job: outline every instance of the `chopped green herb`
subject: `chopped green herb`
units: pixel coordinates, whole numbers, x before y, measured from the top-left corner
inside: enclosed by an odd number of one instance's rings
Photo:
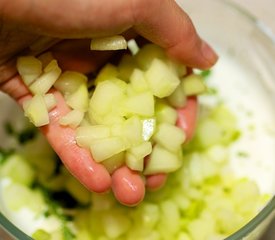
[[[236,154],[240,157],[245,157],[245,158],[249,156],[247,152],[240,151]]]
[[[35,137],[37,133],[37,129],[34,127],[30,127],[26,128],[21,131],[17,131],[12,125],[10,122],[6,122],[4,125],[5,132],[10,136],[15,137],[19,144],[24,144],[29,141],[35,138]]]
[[[209,68],[208,70],[202,70],[200,73],[200,75],[204,78],[205,78],[209,77],[212,72]]]
[[[36,129],[34,128],[29,128],[25,129],[21,132],[18,135],[18,142],[22,144],[23,144],[35,138],[35,137],[37,133]]]

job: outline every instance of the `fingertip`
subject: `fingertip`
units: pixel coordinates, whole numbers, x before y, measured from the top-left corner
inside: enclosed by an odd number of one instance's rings
[[[144,182],[141,176],[140,176],[138,172],[132,170],[125,166],[123,166],[115,171],[112,176],[112,189],[115,196],[118,201],[123,204],[129,206],[134,206],[141,202],[143,200],[145,193],[145,187]]]
[[[167,178],[167,174],[161,173],[153,175],[151,175],[146,177],[146,188],[147,186],[148,190],[153,191],[157,190],[163,187],[166,182]]]
[[[204,60],[204,64],[199,68],[203,69],[207,69],[211,67],[216,63],[218,59],[218,55],[217,54],[214,50],[209,44],[202,40],[200,50]]]

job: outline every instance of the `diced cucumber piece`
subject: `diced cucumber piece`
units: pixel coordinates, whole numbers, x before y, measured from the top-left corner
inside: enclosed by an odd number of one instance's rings
[[[54,58],[52,53],[50,52],[46,52],[42,54],[37,57],[37,59],[39,59],[41,61],[43,69],[44,68],[54,59]]]
[[[177,205],[173,201],[169,200],[165,200],[160,203],[160,209],[162,217],[160,223],[158,227],[158,230],[159,228],[162,234],[164,230],[165,231],[172,235],[176,233],[180,230],[180,220],[181,216],[180,215],[180,211]],[[167,234],[166,232],[165,236]]]
[[[82,147],[89,147],[91,142],[95,140],[106,138],[110,137],[111,133],[110,132],[110,127],[109,127],[105,125],[92,125],[94,126],[88,125],[90,126],[86,126],[78,127],[76,131],[76,140],[78,145]]]
[[[196,95],[204,93],[206,90],[207,89],[205,83],[204,85],[203,79],[201,75],[192,74],[187,76],[182,79],[182,87],[185,94],[185,95],[189,96],[192,95]]]
[[[170,105],[176,108],[180,108],[185,106],[186,104],[186,99],[187,99],[184,91],[182,87],[182,81],[177,87],[173,93],[169,96],[168,95],[167,99]]]
[[[147,164],[144,171],[144,175],[149,175],[159,173],[167,173],[175,171],[182,165],[182,163],[177,154],[171,152],[156,144],[153,148],[152,152],[150,156]]]
[[[146,44],[141,48],[135,56],[136,61],[139,67],[143,70],[147,70],[150,66],[152,62],[155,58],[162,59],[166,59],[166,57],[163,49],[158,46],[154,44]]]
[[[171,151],[176,152],[180,149],[181,146],[184,142],[186,138],[185,134],[182,129],[181,129],[176,126],[166,123],[162,123],[158,125],[157,130],[153,137],[154,141]]]
[[[153,95],[149,92],[142,92],[144,93],[139,93],[133,96],[128,97],[128,99],[125,99],[125,100],[123,104],[123,110],[130,115],[136,115],[144,117],[150,117],[154,116],[154,99]]]
[[[92,112],[96,113],[94,114],[105,115],[111,112],[114,105],[115,104],[117,104],[123,99],[124,95],[124,91],[125,90],[120,87],[114,82],[110,80],[99,82],[90,100],[89,115],[91,111]]]
[[[167,104],[163,102],[157,101],[156,104],[156,117],[157,123],[166,123],[170,124],[175,125],[177,120],[178,115],[176,110]]]
[[[55,97],[54,94],[50,93],[44,95],[44,100],[47,107],[47,110],[50,111],[56,106],[57,102]]]
[[[137,68],[135,68],[132,73],[130,77],[130,84],[134,90],[135,91],[139,93],[142,92],[148,91],[149,89],[148,83],[147,82],[145,78],[144,71],[141,70]]]
[[[141,120],[137,117],[132,117],[123,122],[122,126],[117,129],[117,132],[115,136],[120,136],[124,139],[127,144],[128,142],[130,146],[134,146],[139,144],[142,143],[143,139],[142,134],[143,129],[142,128],[142,124]]]
[[[116,50],[127,49],[127,43],[124,37],[120,35],[113,35],[115,36],[106,37],[94,38],[91,40],[90,49],[93,50],[99,50],[103,51],[108,50]]]
[[[61,73],[61,70],[58,65],[56,60],[52,60],[45,68],[41,76],[38,77],[29,87],[30,91],[34,94],[46,94],[54,84],[59,77]]]
[[[121,60],[120,61],[118,65],[118,73],[119,71],[118,77],[124,80],[125,81],[129,81],[129,79],[132,73],[137,66],[137,64],[133,56],[129,54],[124,54],[126,55],[123,55]]]
[[[105,160],[127,149],[125,143],[122,138],[118,137],[109,137],[111,138],[107,138],[96,140],[92,142],[91,141],[90,147],[91,153],[93,157],[96,162],[100,162]]]
[[[97,75],[97,76],[94,81],[95,85],[96,85],[101,82],[104,81],[112,79],[117,77],[118,75],[118,71],[117,67],[109,63],[107,64],[101,69]]]
[[[66,95],[65,100],[68,106],[69,106],[73,109],[85,112],[88,110],[89,102],[89,95],[88,91],[87,86],[86,84],[81,84],[76,90],[76,91],[70,94]]]
[[[127,44],[128,48],[130,51],[132,55],[136,55],[140,48],[139,47],[137,44],[138,43],[134,40],[136,39],[131,39],[129,40],[128,40]]]
[[[27,116],[31,122],[37,127],[43,126],[48,124],[49,122],[49,117],[46,103],[45,102],[44,97],[41,95],[34,95],[31,99],[25,100],[23,103],[23,107],[25,114],[26,118]]]
[[[60,125],[66,126],[70,126],[71,128],[75,128],[79,126],[81,122],[84,117],[84,112],[79,110],[74,109],[67,113],[65,116],[61,117],[59,121]]]
[[[40,60],[32,56],[22,56],[17,59],[17,69],[24,83],[28,86],[30,86],[42,73],[42,64]]]
[[[123,152],[125,151],[121,152],[112,156],[112,157],[105,159],[102,163],[106,168],[109,173],[113,173],[113,172],[124,164],[125,160],[125,152]]]
[[[8,185],[3,189],[3,194],[2,198],[4,202],[5,205],[10,209],[14,211],[17,211],[23,208],[28,208],[32,210],[36,213],[39,213],[44,210],[46,206],[43,198],[41,193],[37,191],[33,190],[32,190],[28,187],[27,186],[15,183],[12,183]]]
[[[105,233],[108,238],[113,239],[120,237],[122,234],[126,233],[131,226],[131,223],[128,217],[124,212],[120,211],[116,210],[118,211],[113,211],[107,212],[102,216],[103,228]]]
[[[12,154],[14,155],[9,156],[3,164],[0,169],[0,174],[1,178],[6,178],[4,177],[10,178],[15,182],[23,185],[30,186],[33,182],[35,178],[35,173],[31,166],[26,161],[23,157],[23,156],[16,154]]]
[[[135,155],[134,155],[131,153],[127,151],[125,157],[125,162],[127,166],[131,169],[135,171],[143,171],[144,165],[144,160],[143,158],[139,158]]]
[[[65,97],[72,94],[82,85],[88,86],[87,85],[87,77],[83,74],[78,72],[72,71],[66,71],[62,73],[58,79],[54,84],[54,87],[62,93]]]
[[[163,98],[168,96],[172,94],[180,83],[178,76],[173,73],[165,63],[165,62],[159,59],[154,59],[148,70],[145,73],[146,81],[147,79],[150,88],[155,97]]]

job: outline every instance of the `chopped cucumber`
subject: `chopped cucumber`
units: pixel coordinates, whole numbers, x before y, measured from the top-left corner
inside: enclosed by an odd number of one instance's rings
[[[92,39],[90,46],[90,49],[93,50],[104,50],[102,51],[109,50],[115,50],[126,49],[127,47],[127,43],[124,37],[120,35],[114,35],[116,36],[106,37],[96,38]]]

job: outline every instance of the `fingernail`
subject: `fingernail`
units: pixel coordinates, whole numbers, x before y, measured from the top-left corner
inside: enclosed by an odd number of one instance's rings
[[[202,45],[201,46],[201,52],[206,61],[208,62],[210,66],[214,65],[218,59],[218,55],[215,52],[207,43],[203,41]]]

